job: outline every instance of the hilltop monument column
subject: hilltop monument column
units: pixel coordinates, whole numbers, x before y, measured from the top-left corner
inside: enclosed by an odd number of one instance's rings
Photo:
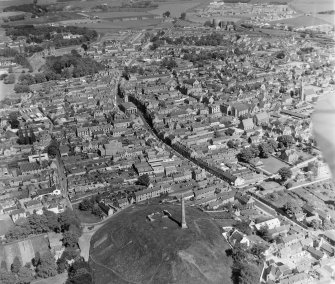
[[[185,211],[185,204],[183,194],[181,198],[181,203],[182,215],[181,228],[183,229],[187,228],[186,220]]]

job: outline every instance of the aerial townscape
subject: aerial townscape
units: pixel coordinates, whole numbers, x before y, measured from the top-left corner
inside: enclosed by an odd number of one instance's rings
[[[335,284],[335,186],[329,161],[332,157],[325,155],[315,134],[314,120],[320,112],[315,112],[316,105],[335,93],[335,6],[333,0],[225,0],[0,0],[0,284],[259,284]]]

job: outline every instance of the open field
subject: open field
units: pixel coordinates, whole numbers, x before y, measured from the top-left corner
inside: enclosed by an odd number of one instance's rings
[[[175,2],[165,2],[159,3],[159,7],[155,9],[150,11],[151,14],[155,14],[160,15],[167,11],[170,11],[171,15],[171,17],[178,17],[180,16],[182,12],[186,12],[189,10],[202,3],[202,1],[192,1],[188,2],[184,1],[177,1]]]
[[[84,27],[91,28],[89,29],[94,29],[99,32],[105,33],[110,31],[112,32],[119,29],[131,29],[129,28],[137,29],[148,28],[153,27],[151,28],[157,27],[155,26],[161,22],[161,20],[159,19],[151,19],[149,20],[141,20],[127,21],[113,22],[103,21],[99,23],[77,24],[75,24],[75,26]]]
[[[272,156],[268,157],[270,158],[265,159],[261,159],[264,165],[259,168],[261,168],[273,174],[277,173],[279,169],[283,167],[288,166],[287,164],[279,160]]]
[[[49,242],[46,235],[41,235],[37,236],[31,237],[22,241],[13,242],[8,244],[2,245],[0,247],[0,262],[4,260],[7,264],[8,268],[13,262],[14,257],[17,256],[21,259],[22,263],[24,264],[31,261],[31,259],[35,257],[35,254],[38,250],[42,254],[48,251]]]
[[[294,1],[290,2],[290,6],[298,12],[309,14],[310,14],[314,17],[310,17],[310,21],[305,24],[309,26],[312,25],[318,25],[319,21],[317,20],[323,21],[330,24],[335,25],[335,15],[318,14],[318,12],[333,10],[335,9],[335,1],[331,0],[292,0]]]
[[[229,246],[222,236],[219,226],[205,213],[195,208],[186,207],[186,217],[188,228],[183,230],[179,225],[181,214],[180,205],[137,205],[125,210],[108,222],[93,235],[91,242],[90,261],[93,271],[96,284],[145,283],[149,284],[164,283],[225,283],[230,284],[231,266],[231,261],[226,255],[225,251]],[[151,222],[145,217],[153,213],[153,221]],[[163,208],[171,214],[170,218],[162,212]],[[100,242],[101,238],[105,241]]]
[[[304,15],[293,18],[276,21],[272,21],[271,23],[273,24],[278,23],[282,23],[296,27],[310,26],[315,25],[320,25],[327,24],[329,23],[324,20],[319,18],[316,18],[316,15],[310,16]]]

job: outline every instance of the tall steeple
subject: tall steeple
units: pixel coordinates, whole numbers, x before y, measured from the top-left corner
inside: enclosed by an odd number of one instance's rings
[[[181,228],[183,229],[187,228],[186,220],[185,211],[185,207],[184,198],[182,194],[181,201],[182,217]]]

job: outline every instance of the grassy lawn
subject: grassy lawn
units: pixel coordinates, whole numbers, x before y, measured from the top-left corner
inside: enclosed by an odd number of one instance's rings
[[[135,206],[122,212],[110,220],[93,235],[91,242],[90,261],[94,275],[95,283],[117,284],[133,282],[144,283],[225,283],[224,279],[230,276],[226,268],[231,266],[224,251],[230,247],[221,234],[221,229],[207,214],[193,207],[186,207],[186,220],[188,228],[184,230],[180,228],[181,210],[180,206],[166,204],[162,205],[150,205],[144,204]],[[171,219],[162,213],[165,209],[172,215]],[[107,235],[107,239],[100,245],[94,245]],[[154,213],[152,222],[148,220],[147,216]],[[115,275],[112,270],[119,272],[118,279]]]
[[[287,167],[288,166],[287,164],[272,156],[269,156],[271,157],[265,159],[261,159],[264,165],[260,167],[263,169],[267,171],[268,172],[273,173],[273,174],[278,172],[279,169],[283,167]]]
[[[73,206],[73,207],[77,215],[81,222],[86,223],[95,223],[100,221],[102,220],[98,217],[94,215],[87,211],[82,211],[78,209],[78,205],[77,204]]]
[[[270,198],[270,194],[265,195],[265,199],[271,203],[275,206],[280,208],[282,207],[289,201],[296,203],[302,206],[305,202],[293,193],[290,192],[280,191],[277,194],[277,198],[273,199],[274,198]]]

